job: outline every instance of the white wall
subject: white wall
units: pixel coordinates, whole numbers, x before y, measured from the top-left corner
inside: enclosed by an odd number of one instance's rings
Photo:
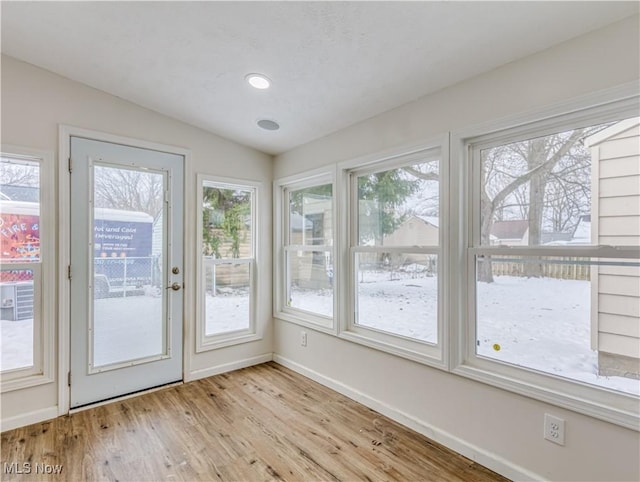
[[[187,196],[193,196],[192,206],[196,199],[196,172],[228,177],[254,180],[264,183],[258,205],[271,205],[272,160],[270,156],[145,109],[102,92],[9,57],[3,56],[1,78],[1,143],[48,151],[58,157],[58,125],[62,124],[189,149],[191,153],[191,165],[186,175],[188,185]],[[265,338],[259,341],[195,355],[195,345],[192,341],[185,349],[189,351],[190,372],[184,378],[191,379],[261,359],[270,359],[273,345],[271,323],[271,209],[264,209],[261,214],[259,250],[260,254],[258,283],[261,295],[258,311],[258,321]],[[1,397],[1,415],[4,427],[27,421],[34,421],[56,412],[58,401],[58,382],[30,389],[5,393]],[[185,323],[192,340],[194,336],[193,308],[195,304],[195,266],[185,266],[185,303],[187,307]],[[195,232],[196,220],[195,210],[185,218],[187,231]],[[184,248],[196,253],[200,250],[195,244]]]
[[[617,426],[358,345],[318,332],[308,332],[308,347],[299,346],[300,327],[280,320],[275,320],[275,353],[276,359],[380,410],[512,477],[536,476],[548,480],[640,480],[640,440],[638,432]],[[492,71],[292,150],[275,158],[275,177],[279,178],[330,163],[351,159],[502,117],[521,113],[636,80],[640,71],[640,53],[639,18],[635,17]],[[547,411],[566,420],[566,446],[558,446],[542,439],[543,417]]]

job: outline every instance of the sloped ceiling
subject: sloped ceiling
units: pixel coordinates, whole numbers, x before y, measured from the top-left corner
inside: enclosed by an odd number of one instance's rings
[[[274,155],[478,74],[638,13],[638,2],[1,2],[2,52],[193,125]],[[246,73],[261,72],[273,80],[272,88],[263,92],[251,88],[244,80]],[[276,131],[264,131],[255,124],[261,118],[275,119],[282,127]]]

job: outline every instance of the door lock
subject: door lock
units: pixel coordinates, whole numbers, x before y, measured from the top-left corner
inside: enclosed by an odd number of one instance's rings
[[[166,288],[167,289],[171,289],[175,291],[177,291],[181,289],[181,284],[177,282],[174,282],[173,284]]]
[[[180,271],[179,267],[176,266],[172,268],[172,273],[176,275],[180,273]]]

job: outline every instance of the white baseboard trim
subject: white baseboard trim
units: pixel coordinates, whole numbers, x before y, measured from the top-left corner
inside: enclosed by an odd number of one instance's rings
[[[212,367],[208,367],[204,369],[195,370],[185,375],[185,382],[192,381],[224,373],[243,368],[268,362],[273,360],[273,353],[267,353],[258,356],[236,361],[229,363]]]
[[[58,417],[58,406],[54,406],[43,409],[37,410],[12,417],[5,418],[0,421],[0,431],[3,432],[14,429],[56,418]]]
[[[437,428],[348,386],[344,384],[277,354],[273,354],[273,361],[336,391],[384,415],[397,422],[414,430],[419,433],[492,470],[514,481],[542,481],[544,478],[494,454],[467,442],[447,432]]]

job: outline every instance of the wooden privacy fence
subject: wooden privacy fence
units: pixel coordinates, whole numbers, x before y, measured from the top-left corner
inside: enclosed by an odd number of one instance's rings
[[[584,258],[574,258],[568,257],[547,259],[543,258],[537,258],[529,259],[521,257],[515,257],[512,259],[507,256],[502,256],[495,258],[485,258],[486,261],[491,261],[492,272],[494,276],[526,276],[531,272],[526,268],[532,264],[540,264],[541,274],[544,277],[569,280],[590,280],[591,274],[591,266],[587,263],[585,263]]]

